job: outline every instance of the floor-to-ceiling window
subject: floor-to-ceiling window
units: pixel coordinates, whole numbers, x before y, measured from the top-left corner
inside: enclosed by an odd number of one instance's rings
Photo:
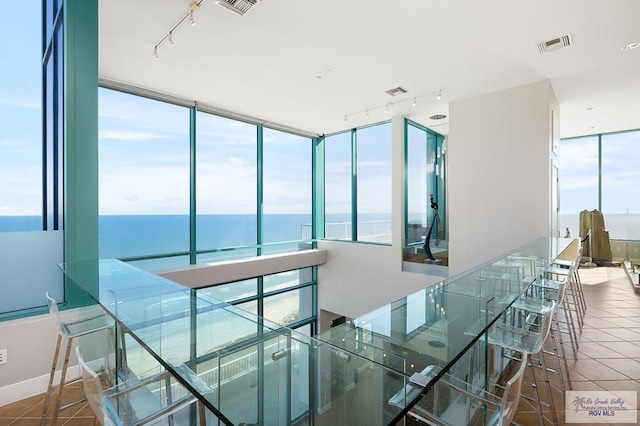
[[[100,217],[100,254],[102,258],[140,256],[164,253],[189,251],[189,109],[187,108],[107,89],[100,89],[99,107]]]
[[[325,192],[324,196],[325,206],[325,239],[352,240],[352,234],[352,132],[344,132],[329,136],[324,139],[325,157]]]
[[[256,255],[257,233],[257,126],[199,111],[196,120],[196,153],[196,210],[197,214],[196,231],[198,250],[220,250],[199,255],[198,263],[231,258]],[[221,250],[226,248],[247,246],[248,248],[231,251]]]
[[[588,136],[586,137],[562,140],[559,146],[560,154],[559,182],[560,194],[560,202],[559,229],[562,236],[566,235],[567,230],[574,236],[579,236],[579,213],[583,210],[599,209],[598,195],[599,193],[598,136]]]
[[[310,138],[289,134],[281,131],[265,128],[263,132],[263,176],[262,243],[267,244],[279,242],[306,240],[304,229],[312,223],[312,142]],[[263,253],[268,253],[297,250],[297,244],[272,246],[268,245],[263,248]]]
[[[637,147],[640,142],[640,130],[564,139],[560,142],[560,226],[561,234],[565,235],[567,228],[574,237],[579,234],[579,211],[599,209],[603,214],[610,239],[633,240],[640,240],[640,202],[635,194],[635,189],[640,178],[640,172],[637,165],[640,161],[640,156],[637,152]]]
[[[391,123],[385,123],[360,129],[356,132],[357,142],[357,241],[362,241],[382,243],[391,243],[391,182],[392,178],[391,165]]]
[[[445,232],[446,228],[446,206],[444,194],[444,137],[412,121],[407,119],[405,123],[405,195],[406,201],[405,224],[405,252],[404,259],[421,263],[425,262],[425,256],[434,258],[433,262],[441,263],[445,265],[448,258]],[[428,237],[429,245],[425,247],[425,242]]]
[[[40,28],[42,24],[40,0],[29,0],[21,3],[12,2],[3,4],[0,19],[0,39],[5,41],[0,44],[0,57],[4,58],[0,71],[0,232],[42,230],[42,158],[41,91],[42,41]]]
[[[323,141],[325,160],[324,167],[325,185],[324,189],[325,211],[325,239],[354,241],[383,244],[391,244],[391,182],[392,178],[391,161],[391,149],[392,143],[391,122],[383,122],[366,127],[354,129],[326,136]]]

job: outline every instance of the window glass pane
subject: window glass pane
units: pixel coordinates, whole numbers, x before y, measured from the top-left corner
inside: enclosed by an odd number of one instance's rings
[[[56,87],[57,91],[55,123],[57,127],[56,132],[56,159],[55,157],[57,178],[55,182],[57,186],[56,201],[57,217],[55,218],[56,224],[56,229],[64,229],[64,178],[64,120],[64,96],[61,95],[64,93],[64,45],[63,38],[64,30],[62,24],[55,29],[55,41],[56,45],[55,60]]]
[[[302,240],[303,229],[311,224],[312,202],[311,192],[312,162],[312,144],[311,139],[265,128],[263,135],[263,230],[263,243]],[[265,252],[269,251],[268,247]]]
[[[358,221],[357,225],[358,241],[364,241],[391,244],[391,238],[391,122],[357,130],[357,201]]]
[[[605,225],[611,239],[640,240],[640,198],[637,193],[640,181],[640,131],[602,135],[602,211],[604,215]]]
[[[560,155],[559,182],[560,200],[559,230],[561,235],[565,235],[567,227],[573,236],[579,236],[579,211],[598,209],[598,136],[590,136],[589,137],[561,140],[559,145]]]
[[[257,278],[250,279],[216,286],[197,290],[200,293],[206,295],[218,300],[230,303],[231,302],[251,297],[257,296]]]
[[[213,306],[208,303],[201,304],[208,307],[207,309],[203,308],[199,313],[197,317],[196,337],[197,353],[197,357],[226,348],[233,344],[241,342],[246,339],[257,334],[258,326],[256,321],[252,319],[248,319],[239,313],[238,310],[232,307],[225,309]],[[257,301],[253,301],[235,306],[255,314],[257,311]]]
[[[351,132],[347,132],[325,138],[325,239],[352,240],[352,200],[351,181],[352,177],[351,162]]]
[[[272,321],[285,326],[311,317],[313,313],[312,306],[312,286],[298,289],[264,298],[264,317]]]
[[[252,245],[257,243],[257,135],[256,126],[209,114],[198,112],[196,121],[197,133],[196,177],[197,221],[197,250]],[[251,255],[256,256],[255,248]]]
[[[107,89],[99,89],[99,168],[100,256],[104,258],[179,252],[189,250],[189,109]]]
[[[313,282],[312,267],[264,276],[263,288],[263,292],[266,293],[284,288],[296,286],[302,284]]]
[[[407,131],[407,221],[406,244],[420,243],[424,242],[427,230],[428,219],[430,212],[430,204],[428,204],[428,193],[433,192],[431,188],[431,183],[434,164],[433,149],[428,155],[427,136],[427,132],[411,125],[408,125]]]
[[[41,1],[33,0],[24,2],[3,2],[0,18],[0,56],[4,59],[0,68],[0,231],[26,231],[42,229],[42,136],[41,76],[42,64],[41,27]]]

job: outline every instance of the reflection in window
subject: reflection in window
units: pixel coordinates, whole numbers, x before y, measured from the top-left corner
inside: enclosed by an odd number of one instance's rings
[[[42,46],[41,30],[42,26],[41,1],[27,1],[25,2],[3,2],[0,20],[0,47],[0,57],[5,59],[0,70],[0,171],[0,231],[30,231],[42,229],[42,122],[41,92]]]
[[[559,147],[560,155],[559,182],[560,200],[559,230],[561,235],[565,235],[567,227],[573,236],[579,236],[579,213],[583,210],[591,210],[599,208],[598,203],[598,136],[593,136],[561,140]]]
[[[189,247],[189,109],[107,89],[99,89],[99,193],[100,231],[99,240],[101,257],[120,257],[186,251]]]
[[[602,209],[605,219],[605,224],[611,239],[640,240],[640,199],[637,191],[640,180],[640,131],[602,135]]]
[[[199,293],[209,296],[215,299],[229,303],[243,299],[257,296],[258,281],[256,277],[252,279],[244,280],[222,285],[218,285],[211,287],[198,290]]]
[[[197,250],[253,245],[257,244],[257,157],[256,126],[209,114],[198,112],[196,121],[197,125],[196,187],[197,211]],[[255,256],[255,250],[245,256]]]
[[[313,316],[312,301],[312,286],[302,288],[271,296],[264,298],[264,317],[272,321],[285,326],[291,324],[308,319]]]
[[[290,241],[296,241],[311,237],[304,234],[311,224],[312,210],[311,186],[312,182],[312,144],[309,138],[303,137],[265,128],[263,135],[263,213],[262,242],[267,243]],[[270,252],[271,248],[264,248],[263,253]]]
[[[351,132],[345,132],[336,135],[325,137],[325,239],[352,240],[352,164],[351,160],[352,152]]]
[[[305,268],[296,270],[278,273],[264,276],[263,293],[266,293],[311,282],[313,281],[312,268]]]
[[[392,178],[391,161],[391,123],[386,123],[357,130],[357,241],[363,241],[383,243],[391,243],[391,182]]]

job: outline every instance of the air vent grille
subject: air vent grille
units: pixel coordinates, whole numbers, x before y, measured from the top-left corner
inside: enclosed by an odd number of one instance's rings
[[[256,4],[260,0],[218,0],[215,2],[237,13],[242,16],[243,15]]]
[[[399,94],[402,94],[407,93],[407,90],[400,86],[395,88],[387,90],[384,92],[391,96],[395,96]]]
[[[557,38],[546,41],[538,43],[537,46],[540,53],[545,53],[564,48],[568,47],[573,45],[572,34],[570,33]]]

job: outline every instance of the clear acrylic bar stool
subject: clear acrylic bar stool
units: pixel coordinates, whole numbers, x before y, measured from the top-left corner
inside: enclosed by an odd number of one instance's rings
[[[55,407],[51,424],[55,426],[59,411],[68,407],[76,404],[85,400],[85,398],[72,402],[61,407],[62,396],[64,387],[66,385],[80,380],[80,378],[66,382],[66,378],[72,345],[75,338],[100,331],[109,329],[113,326],[113,322],[103,309],[97,305],[78,309],[78,320],[67,322],[61,322],[57,303],[47,291],[46,295],[49,306],[49,315],[54,322],[58,333],[57,343],[53,358],[47,391],[44,404],[41,422],[42,426],[46,425],[47,421],[47,414],[53,390],[57,388],[58,392],[55,403]],[[67,341],[59,385],[53,384],[63,338]]]

